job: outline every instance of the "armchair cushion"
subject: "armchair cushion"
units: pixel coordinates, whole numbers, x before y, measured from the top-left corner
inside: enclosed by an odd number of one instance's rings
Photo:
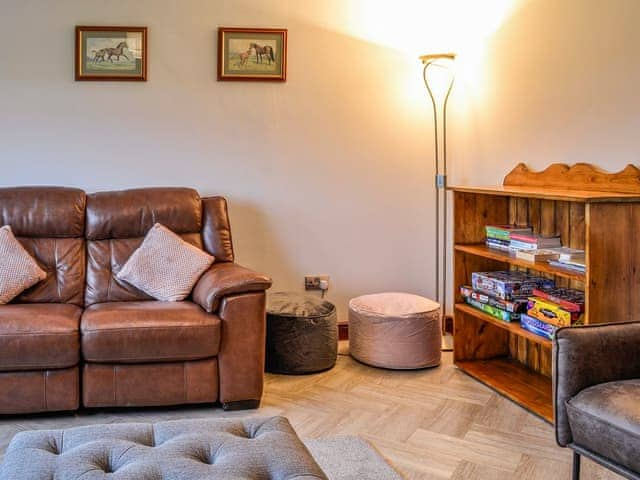
[[[640,411],[637,407],[640,403],[640,379],[608,382],[587,388],[567,402],[567,412],[574,442],[579,445],[619,464],[631,470],[640,472],[640,417]]]
[[[238,265],[234,263],[226,262],[213,264],[210,268],[200,279],[194,288],[192,295],[195,302],[208,312],[212,312],[216,311],[222,298],[228,295],[261,291],[267,290],[271,286],[272,282],[269,277]]]

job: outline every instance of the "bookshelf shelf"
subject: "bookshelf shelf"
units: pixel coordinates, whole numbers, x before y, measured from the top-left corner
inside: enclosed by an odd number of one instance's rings
[[[490,360],[463,361],[458,362],[457,366],[473,377],[519,404],[526,404],[528,410],[549,422],[553,422],[552,393],[552,386],[551,379],[530,370],[518,362],[505,357],[498,357]]]
[[[464,303],[458,287],[470,284],[472,272],[506,270],[532,270],[555,280],[557,286],[585,290],[585,308],[583,323],[589,324],[640,319],[640,304],[637,300],[637,293],[640,289],[640,244],[637,240],[637,226],[640,222],[640,169],[630,166],[617,173],[604,172],[589,164],[577,164],[571,167],[555,163],[542,172],[533,172],[521,164],[506,176],[501,187],[452,187],[454,210],[453,289],[456,293],[454,315],[454,362],[460,369],[548,421],[553,421],[551,387],[552,367],[551,350],[552,342],[522,329],[519,324],[502,322]],[[530,225],[534,233],[546,236],[559,235],[563,246],[585,250],[586,273],[574,272],[551,266],[545,262],[527,262],[485,245],[485,228],[486,224],[507,224]]]
[[[505,322],[495,318],[464,303],[455,304],[455,309],[469,315],[474,316],[483,321],[489,323],[509,332],[517,335],[521,337],[550,349],[552,345],[550,340],[532,333],[520,327],[519,322]]]
[[[546,262],[530,262],[519,259],[509,253],[487,247],[485,244],[460,244],[453,247],[456,251],[479,256],[502,262],[519,267],[532,269],[541,272],[579,281],[584,281],[585,274],[551,266]]]

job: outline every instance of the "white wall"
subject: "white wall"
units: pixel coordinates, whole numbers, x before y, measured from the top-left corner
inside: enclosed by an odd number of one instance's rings
[[[367,292],[398,289],[433,296],[431,124],[415,52],[400,51],[379,41],[380,37],[394,38],[412,28],[419,40],[422,25],[439,23],[434,12],[448,1],[381,2],[374,0],[135,0],[0,0],[0,184],[60,184],[80,186],[90,191],[150,185],[189,185],[206,194],[222,194],[229,197],[238,261],[273,275],[276,289],[300,289],[304,273],[329,273],[333,281],[329,296],[344,315],[347,298]],[[497,183],[515,162],[524,161],[538,167],[557,161],[590,161],[611,169],[636,160],[640,108],[638,60],[640,3],[635,0],[496,0],[513,10],[484,42],[484,56],[476,58],[475,70],[464,65],[454,92],[450,144],[454,183]],[[148,83],[73,82],[73,31],[76,24],[148,25],[150,50]],[[289,72],[286,84],[216,82],[215,78],[216,26],[281,26],[289,29]],[[383,14],[375,18],[369,14],[383,5],[393,9],[395,24]],[[411,46],[428,52],[434,45],[411,40]],[[456,11],[453,20],[468,18]]]
[[[638,50],[640,43],[640,2],[633,0],[527,0],[521,2],[517,10],[487,44],[485,63],[486,77],[482,81],[483,94],[474,100],[471,94],[455,96],[458,119],[452,142],[455,180],[464,184],[496,182],[519,161],[539,169],[553,162],[569,163],[588,162],[609,170],[619,170],[629,163],[640,164],[640,93],[640,66]],[[467,78],[457,93],[474,90],[473,79]]]
[[[397,100],[387,93],[390,84],[402,82],[408,68],[401,55],[317,26],[304,19],[314,7],[321,16],[342,5],[310,1],[101,0],[1,0],[0,29],[0,138],[1,184],[59,184],[81,186],[89,191],[151,185],[183,185],[196,187],[204,194],[223,194],[229,198],[234,238],[240,262],[273,275],[276,289],[301,289],[305,273],[330,273],[333,285],[328,297],[338,304],[342,314],[349,296],[390,289],[429,294],[431,287],[430,210],[431,176],[423,161],[430,145],[425,137],[426,110],[418,121],[398,108]],[[73,77],[74,26],[78,24],[146,25],[149,29],[149,75],[147,83],[74,82]],[[288,80],[285,84],[216,82],[216,26],[276,26],[289,28]]]

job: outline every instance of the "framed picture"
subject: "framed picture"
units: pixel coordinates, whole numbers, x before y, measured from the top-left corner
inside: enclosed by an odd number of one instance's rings
[[[145,81],[147,80],[147,27],[82,26],[76,26],[75,57],[75,77],[76,81],[87,80]]]
[[[234,28],[220,27],[218,34],[218,80],[253,81],[285,81],[287,64],[287,29],[249,28]]]

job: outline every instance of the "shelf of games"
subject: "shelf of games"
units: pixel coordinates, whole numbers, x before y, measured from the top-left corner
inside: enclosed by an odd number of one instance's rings
[[[454,290],[456,294],[454,317],[454,363],[462,370],[549,422],[553,421],[551,356],[553,329],[541,331],[542,326],[616,322],[640,319],[640,303],[636,300],[640,287],[640,244],[637,240],[640,230],[640,170],[632,165],[617,173],[608,173],[588,164],[564,165],[556,164],[536,173],[521,164],[506,176],[501,187],[450,187],[454,198]],[[561,251],[584,251],[579,269],[566,267],[560,262],[527,257],[510,250],[507,241],[499,238],[488,240],[488,226],[512,226],[521,230],[510,242],[555,239]],[[574,312],[571,302],[555,299],[560,305],[532,295],[534,288],[542,297],[549,292],[580,292],[582,296]],[[510,296],[510,291],[490,292],[496,286],[522,288],[520,297]],[[566,323],[538,321],[535,316],[546,320],[544,315],[564,315]],[[523,313],[509,314],[509,310]]]

